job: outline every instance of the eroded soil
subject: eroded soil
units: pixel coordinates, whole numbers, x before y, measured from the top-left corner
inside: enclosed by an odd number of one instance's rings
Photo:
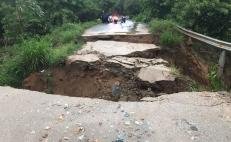
[[[201,66],[201,63],[188,54],[184,56],[186,61],[174,57],[184,51],[186,54],[187,50],[179,51],[171,56],[163,51],[159,47],[149,44],[136,44],[123,42],[107,41],[98,41],[89,43],[85,47],[67,60],[65,66],[58,66],[40,73],[35,73],[28,77],[23,83],[24,88],[27,89],[44,92],[64,95],[78,97],[84,97],[97,98],[116,101],[138,101],[144,97],[155,97],[160,95],[187,91],[190,81],[182,76],[176,76],[172,74],[171,67],[172,62],[182,66],[185,73],[190,73],[189,76],[197,76],[200,81],[206,82],[206,78],[201,77],[205,71]],[[184,64],[192,65],[192,68],[189,67],[184,70]],[[113,88],[117,87],[116,93],[113,94]]]

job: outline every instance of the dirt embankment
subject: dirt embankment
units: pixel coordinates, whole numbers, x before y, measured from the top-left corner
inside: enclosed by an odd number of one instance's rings
[[[65,95],[79,97],[101,98],[106,100],[137,101],[144,97],[155,97],[165,93],[169,94],[171,93],[187,91],[188,81],[176,76],[172,75],[170,65],[167,61],[160,58],[160,48],[153,45],[145,44],[138,44],[110,41],[100,41],[93,43],[89,43],[88,47],[82,48],[77,54],[70,57],[65,66],[55,67],[42,73],[35,73],[28,77],[23,83],[24,88],[32,90]],[[113,95],[113,87],[118,87],[115,91],[120,97]]]

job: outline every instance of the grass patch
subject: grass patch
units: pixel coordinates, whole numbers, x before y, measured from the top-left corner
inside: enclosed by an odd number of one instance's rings
[[[181,77],[181,70],[174,65],[171,65],[170,68],[171,71],[170,72],[173,76],[177,77]]]
[[[166,31],[162,33],[160,37],[160,41],[161,45],[168,46],[175,46],[181,44],[183,41],[183,37],[179,35],[176,33],[170,31],[170,32],[168,31]]]
[[[149,29],[152,34],[159,34],[160,36],[160,44],[164,46],[175,46],[181,44],[183,42],[183,38],[176,29],[175,23],[169,20],[163,20],[153,19],[149,24]]]
[[[225,87],[225,86],[222,80],[218,78],[217,74],[218,68],[218,66],[216,65],[212,65],[210,68],[209,75],[208,75],[210,83],[210,87],[211,89],[209,90],[214,91],[221,91],[226,90]]]
[[[169,20],[161,20],[156,19],[152,20],[149,24],[149,28],[150,32],[154,34],[157,33],[162,33],[166,31],[174,31],[176,30],[175,23]]]
[[[2,86],[7,85],[16,87],[20,87],[23,80],[29,75],[34,72],[43,70],[55,65],[59,64],[65,61],[66,58],[76,50],[81,47],[82,43],[81,38],[80,38],[85,29],[95,24],[95,22],[90,22],[86,23],[73,24],[69,23],[57,28],[51,33],[45,36],[41,37],[24,40],[20,44],[16,44],[12,47],[8,48],[10,52],[6,51],[3,49],[0,50],[0,54],[2,54],[5,56],[0,58],[0,85]]]

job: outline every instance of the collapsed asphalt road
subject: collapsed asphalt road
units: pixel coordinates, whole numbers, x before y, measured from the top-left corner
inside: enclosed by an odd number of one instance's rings
[[[0,141],[3,142],[88,142],[170,142],[174,141],[181,142],[231,142],[231,100],[230,96],[216,93],[200,92],[202,93],[184,93],[174,94],[153,98],[143,98],[143,102],[113,102],[95,99],[65,97],[63,96],[50,95],[42,93],[15,89],[7,87],[0,87]]]

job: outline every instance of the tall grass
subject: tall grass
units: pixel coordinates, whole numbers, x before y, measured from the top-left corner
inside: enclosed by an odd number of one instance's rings
[[[183,41],[183,36],[182,36],[177,32],[176,28],[175,23],[169,20],[163,20],[153,19],[149,24],[149,29],[152,34],[159,34],[160,36],[160,44],[164,46],[175,46],[181,44]]]
[[[183,37],[178,35],[178,34],[175,33],[171,31],[166,31],[162,33],[160,37],[160,41],[161,45],[168,46],[175,46],[181,44],[183,41]]]
[[[149,28],[150,32],[154,34],[157,33],[162,33],[166,31],[174,31],[176,30],[175,25],[175,23],[169,20],[163,20],[156,19],[152,20],[149,24]]]
[[[14,52],[2,60],[2,63],[0,63],[0,85],[8,85],[12,86],[17,87],[21,86],[22,81],[30,74],[34,72],[42,70],[58,64],[65,61],[66,57],[71,54],[76,50],[81,47],[82,43],[81,39],[81,35],[86,28],[95,24],[95,22],[87,22],[89,23],[77,24],[73,24],[69,23],[62,26],[58,28],[54,29],[54,31],[48,35],[42,37],[29,39],[22,41],[20,44],[14,45]]]
[[[221,79],[219,79],[217,75],[218,67],[217,65],[212,65],[210,68],[209,75],[208,75],[210,82],[210,87],[212,91],[219,91],[226,90],[223,82]]]

